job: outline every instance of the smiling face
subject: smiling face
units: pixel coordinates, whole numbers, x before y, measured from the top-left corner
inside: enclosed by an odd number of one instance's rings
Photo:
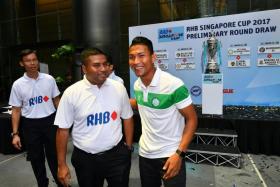
[[[140,77],[141,79],[152,80],[152,78],[154,74],[155,71],[154,62],[156,60],[155,53],[151,54],[147,46],[142,44],[136,44],[138,45],[134,45],[129,48],[129,64],[132,70],[135,72],[136,76]]]
[[[38,58],[37,60],[37,55],[35,53],[31,53],[29,54],[28,54],[22,57],[22,58],[20,62],[20,66],[24,67],[26,72],[28,73],[26,74],[33,74],[38,72],[39,67]]]
[[[99,88],[105,82],[107,77],[108,69],[109,64],[108,64],[106,56],[102,54],[99,54],[95,55],[91,55],[86,58],[84,64],[82,65],[82,69],[88,80],[90,82],[94,85],[97,85]]]

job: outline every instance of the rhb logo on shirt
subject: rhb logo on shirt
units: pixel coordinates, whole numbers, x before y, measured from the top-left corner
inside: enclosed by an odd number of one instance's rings
[[[106,112],[102,112],[88,115],[87,118],[87,126],[91,126],[101,124],[99,125],[103,124],[107,124],[112,118],[113,121],[117,119],[117,113],[114,111],[111,113],[107,111]]]
[[[31,106],[45,102],[47,102],[49,99],[49,97],[47,96],[42,97],[44,96],[35,96],[37,97],[30,98],[29,101],[29,106]]]

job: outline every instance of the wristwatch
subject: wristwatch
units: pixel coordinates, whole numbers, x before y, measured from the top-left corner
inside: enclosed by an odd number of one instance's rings
[[[176,154],[177,154],[182,158],[184,159],[186,155],[186,152],[182,151],[178,149],[176,150]]]
[[[134,146],[132,144],[131,146],[127,146],[128,150],[131,150],[129,151],[134,152]]]
[[[13,132],[11,133],[11,137],[14,137],[15,135],[19,135],[19,134],[18,130],[17,132]]]
[[[129,146],[124,142],[124,144],[127,148],[129,151],[134,152],[134,146],[133,145]]]

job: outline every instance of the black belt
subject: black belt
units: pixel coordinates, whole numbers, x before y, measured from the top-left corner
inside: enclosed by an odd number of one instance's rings
[[[124,142],[122,139],[117,145],[108,150],[93,154],[91,153],[89,153],[85,151],[80,149],[75,146],[74,147],[75,150],[82,153],[94,156],[97,156],[110,153],[117,151],[119,147],[121,147],[124,143]]]

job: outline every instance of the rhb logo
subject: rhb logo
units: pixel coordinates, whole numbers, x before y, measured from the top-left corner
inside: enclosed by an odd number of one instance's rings
[[[117,119],[117,114],[114,110],[111,115],[110,112],[106,111],[107,112],[102,112],[88,115],[87,118],[87,126],[91,126],[101,124],[99,125],[103,124],[107,124],[112,118],[113,121]]]
[[[29,99],[29,106],[31,106],[42,103],[43,102],[47,102],[49,100],[48,96],[43,96],[45,97],[41,96],[37,96]]]

